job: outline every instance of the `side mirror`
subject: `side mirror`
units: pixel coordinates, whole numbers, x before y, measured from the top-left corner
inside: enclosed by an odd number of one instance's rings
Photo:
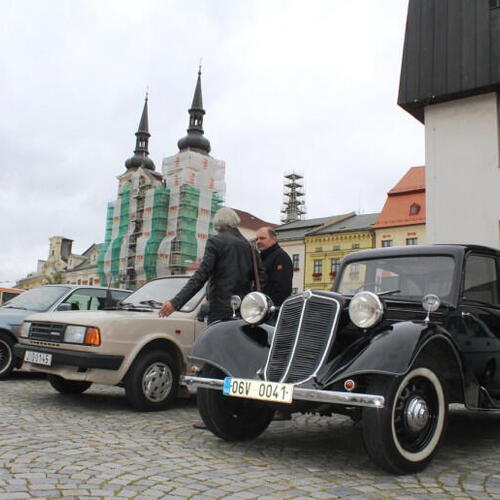
[[[64,302],[65,303],[61,303],[57,308],[57,311],[68,311],[72,310],[72,307],[70,303]]]
[[[203,303],[200,307],[200,308],[197,315],[197,320],[201,322],[205,322],[206,318],[207,320],[209,309],[209,307],[207,303]]]

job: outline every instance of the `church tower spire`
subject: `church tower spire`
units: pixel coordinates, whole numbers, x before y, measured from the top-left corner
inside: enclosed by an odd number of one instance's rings
[[[148,119],[148,94],[146,93],[144,105],[138,129],[135,134],[136,138],[136,146],[134,152],[134,156],[128,159],[125,163],[126,169],[135,168],[142,166],[151,170],[156,170],[153,161],[148,157],[149,153],[148,148],[149,136],[150,138]]]
[[[201,153],[206,154],[210,153],[211,148],[209,140],[204,136],[203,123],[203,116],[205,115],[205,111],[203,108],[201,82],[201,65],[198,71],[198,76],[192,103],[191,107],[189,110],[189,126],[187,130],[187,135],[179,140],[177,144],[180,151],[192,149]]]

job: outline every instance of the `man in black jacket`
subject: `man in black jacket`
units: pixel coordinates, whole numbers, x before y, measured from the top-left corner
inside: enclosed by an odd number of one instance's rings
[[[292,289],[293,268],[291,259],[287,253],[281,248],[277,242],[277,234],[271,227],[261,227],[256,234],[256,243],[257,247],[260,251],[260,255],[264,269],[266,278],[266,283],[263,289],[264,293],[271,298],[275,306],[280,307],[286,298],[291,295]]]
[[[242,298],[252,290],[252,284],[254,280],[254,274],[251,245],[237,229],[240,222],[238,215],[230,208],[224,207],[217,211],[214,218],[214,226],[218,234],[210,237],[207,241],[203,258],[199,267],[186,284],[173,299],[165,302],[159,312],[160,317],[167,317],[174,311],[179,309],[199,291],[208,280],[207,297],[209,305],[208,321],[209,325],[215,321],[231,319],[233,312],[229,302],[232,295],[237,295]],[[262,267],[258,258],[257,263],[261,281],[264,277]]]

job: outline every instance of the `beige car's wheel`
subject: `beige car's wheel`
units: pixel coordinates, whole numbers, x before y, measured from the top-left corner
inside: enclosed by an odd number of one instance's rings
[[[153,411],[165,409],[177,394],[179,382],[179,370],[176,363],[168,352],[152,351],[143,353],[135,360],[126,377],[124,384],[127,398],[132,406],[141,411]]]

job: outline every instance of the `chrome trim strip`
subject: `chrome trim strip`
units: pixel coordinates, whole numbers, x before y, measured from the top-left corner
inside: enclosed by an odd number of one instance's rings
[[[295,386],[293,390],[293,400],[309,401],[321,403],[325,403],[338,404],[348,406],[356,406],[374,408],[378,409],[383,408],[385,404],[385,400],[383,396],[370,394],[343,392],[301,388]],[[225,381],[221,379],[213,379],[187,375],[182,378],[182,382],[188,386],[217,390],[221,390]]]
[[[290,356],[287,366],[280,380],[281,384],[285,380],[290,370],[291,365],[294,358],[300,334],[301,327],[302,325],[306,307],[307,306],[307,302],[312,295],[310,294],[304,299],[301,314],[296,332],[295,340]],[[275,336],[273,336],[273,345],[271,345],[268,356],[268,364],[270,359],[272,350],[273,349],[274,341]],[[264,373],[264,376],[267,381],[267,362]]]

